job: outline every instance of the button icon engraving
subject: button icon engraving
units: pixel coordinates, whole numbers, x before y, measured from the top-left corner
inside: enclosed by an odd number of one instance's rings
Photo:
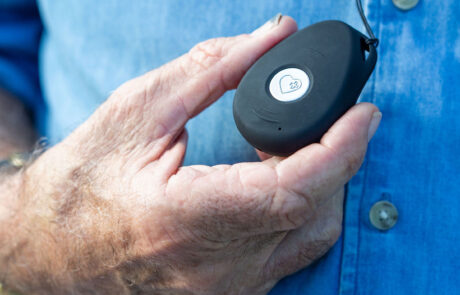
[[[276,99],[280,101],[286,102],[296,100],[302,97],[306,93],[310,86],[310,80],[308,76],[304,71],[297,68],[287,68],[280,71],[274,75],[270,82],[269,87],[270,94]]]
[[[281,93],[287,93],[295,91],[301,88],[302,82],[298,79],[293,78],[291,75],[284,75],[280,80],[280,87]]]

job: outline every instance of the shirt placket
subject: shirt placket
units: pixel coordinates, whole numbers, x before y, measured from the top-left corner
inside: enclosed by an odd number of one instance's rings
[[[344,208],[342,257],[339,284],[339,295],[351,295],[356,294],[357,282],[357,277],[359,276],[358,263],[360,244],[360,231],[363,223],[361,219],[364,214],[361,214],[362,206],[362,199],[364,196],[366,188],[366,179],[368,171],[368,159],[372,156],[371,152],[368,152],[362,167],[358,172],[350,181],[347,186]],[[363,0],[363,5],[366,15],[376,37],[380,38],[379,24],[381,23],[379,11],[380,7],[380,1],[386,0]],[[375,71],[363,92],[361,97],[370,102],[374,102],[374,89],[377,78],[378,80],[377,70],[379,63],[377,63]]]

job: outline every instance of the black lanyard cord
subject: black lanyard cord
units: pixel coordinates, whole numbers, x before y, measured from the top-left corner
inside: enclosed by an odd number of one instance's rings
[[[375,36],[368,22],[363,10],[361,0],[356,0],[357,7],[365,27],[368,33],[370,38],[366,40],[366,43],[370,45],[372,45],[376,48],[378,47],[379,43],[379,39],[375,37]]]

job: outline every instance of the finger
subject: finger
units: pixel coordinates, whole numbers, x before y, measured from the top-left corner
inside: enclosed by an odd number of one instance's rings
[[[316,211],[314,216],[299,228],[289,232],[274,251],[265,266],[264,271],[266,279],[279,279],[303,269],[322,256],[333,246],[340,236],[342,225],[344,191],[343,187],[337,192],[327,202]]]
[[[178,120],[176,116],[170,126],[182,127],[189,118],[193,117],[218,98],[227,90],[234,89],[249,68],[261,55],[280,41],[297,30],[296,22],[287,15],[279,19],[272,20],[250,35],[240,35],[235,37],[211,39],[197,45],[179,59],[167,66],[173,69],[164,72],[173,74],[166,79],[174,81],[173,85],[183,85],[185,87],[169,89],[174,95],[164,102],[167,107],[171,108],[176,104],[168,102],[175,102],[184,108],[184,116]],[[178,68],[182,69],[182,75],[177,75]]]
[[[305,199],[308,204],[308,214],[311,214],[335,192],[347,182],[359,169],[363,161],[367,148],[369,138],[377,127],[380,121],[381,115],[376,106],[369,103],[362,103],[354,106],[334,124],[322,138],[320,143],[310,145],[300,150],[291,156],[279,162],[276,168],[279,179],[280,194],[295,196]]]
[[[120,109],[118,113],[129,114],[129,120],[124,119],[124,123],[132,125],[133,135],[139,147],[145,144],[149,149],[152,141],[166,135],[173,137],[175,133],[180,133],[186,122],[221,96],[225,91],[235,88],[248,68],[264,53],[280,41],[296,31],[297,27],[293,19],[285,16],[277,23],[267,24],[261,29],[250,35],[240,35],[235,37],[211,39],[201,43],[192,48],[188,53],[165,65],[125,84],[117,91],[112,100]],[[116,114],[117,112],[112,110],[112,114]]]
[[[356,172],[362,162],[368,141],[368,133],[374,113],[378,113],[377,108],[371,104],[365,103],[355,106],[334,124],[319,144],[313,144],[299,151],[290,157],[285,159],[274,157],[261,163],[243,163],[231,166],[226,166],[216,169],[209,167],[207,171],[198,171],[191,167],[185,167],[169,179],[168,186],[172,196],[178,195],[180,205],[187,204],[187,208],[194,212],[191,216],[203,224],[205,228],[210,228],[225,236],[245,236],[294,229],[304,224],[316,211],[326,201]]]

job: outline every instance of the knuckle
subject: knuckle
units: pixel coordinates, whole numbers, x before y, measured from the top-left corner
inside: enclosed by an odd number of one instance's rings
[[[205,70],[210,68],[221,60],[224,55],[223,42],[224,44],[224,38],[213,38],[215,39],[210,39],[197,44],[190,50],[188,55],[192,63],[197,66],[201,70]]]
[[[357,151],[351,153],[345,157],[346,165],[346,169],[347,175],[352,176],[357,173],[363,162],[365,156],[366,148],[362,148]]]
[[[272,204],[272,212],[275,212],[279,223],[283,229],[292,229],[297,228],[303,225],[308,219],[308,214],[307,214],[309,205],[306,199],[302,197],[297,194],[289,193],[284,193],[274,197]]]
[[[326,149],[328,153],[330,153],[334,160],[338,162],[342,168],[346,176],[350,178],[357,173],[363,162],[367,149],[367,144],[359,144],[359,146],[347,147],[346,149],[338,149],[334,147],[327,144],[321,145]]]

